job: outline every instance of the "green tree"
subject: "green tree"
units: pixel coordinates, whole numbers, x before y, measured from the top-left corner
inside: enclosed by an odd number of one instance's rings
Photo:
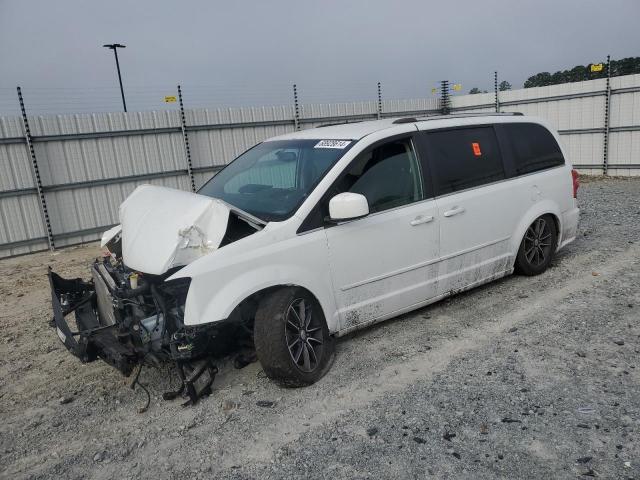
[[[481,93],[480,89],[476,87],[473,87],[469,92],[469,94],[477,94]]]
[[[524,88],[543,86],[551,85],[551,74],[548,72],[542,72],[529,77],[524,83]]]
[[[500,83],[498,87],[499,91],[503,91],[510,90],[512,89],[512,85],[507,81],[506,80],[501,82]]]
[[[553,73],[545,72],[538,73],[529,77],[524,83],[524,88],[536,87],[589,80],[607,77],[606,61],[596,62],[601,63],[605,66],[600,72],[591,72],[591,64],[585,65],[578,65],[569,70],[558,71]],[[611,72],[611,76],[617,76],[635,74],[640,73],[640,57],[628,57],[618,60],[612,60],[610,64]]]

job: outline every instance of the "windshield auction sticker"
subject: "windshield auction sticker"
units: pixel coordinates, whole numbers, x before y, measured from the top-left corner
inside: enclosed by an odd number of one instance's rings
[[[320,140],[313,148],[324,148],[339,149],[343,149],[347,147],[352,141],[346,140]]]

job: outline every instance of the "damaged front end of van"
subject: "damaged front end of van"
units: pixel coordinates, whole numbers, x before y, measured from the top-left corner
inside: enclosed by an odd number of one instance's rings
[[[90,265],[90,279],[65,279],[49,269],[54,326],[58,336],[68,350],[84,363],[101,359],[128,376],[135,372],[132,388],[136,383],[143,365],[157,366],[164,362],[172,362],[176,367],[181,383],[179,389],[163,394],[165,400],[183,396],[188,404],[194,404],[203,396],[209,394],[217,371],[212,359],[250,345],[251,320],[242,318],[198,325],[185,325],[185,306],[191,280],[187,278],[169,279],[182,267],[231,243],[261,230],[264,222],[217,199],[162,187],[143,185],[135,190],[120,207],[120,224],[103,234],[102,245],[107,251]]]

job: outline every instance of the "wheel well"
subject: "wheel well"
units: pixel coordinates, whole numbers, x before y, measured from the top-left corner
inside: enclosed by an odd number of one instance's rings
[[[277,285],[262,289],[252,294],[240,302],[234,309],[229,317],[229,322],[240,322],[253,328],[253,322],[261,300],[266,296],[276,291],[287,288],[300,288],[304,290],[313,297],[321,308],[321,305],[316,296],[307,289],[298,285],[288,284],[283,285]]]
[[[553,213],[550,212],[539,216],[543,216],[547,215],[552,217],[554,224],[556,228],[556,240],[557,242],[556,249],[560,243],[560,234],[561,236],[560,223],[559,218]]]

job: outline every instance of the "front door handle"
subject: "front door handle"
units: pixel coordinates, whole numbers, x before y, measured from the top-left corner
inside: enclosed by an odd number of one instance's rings
[[[431,216],[422,215],[418,216],[413,220],[410,223],[411,226],[416,226],[422,224],[428,223],[432,221],[433,221],[434,217],[432,216]]]
[[[452,209],[444,212],[444,217],[451,217],[455,215],[460,214],[465,212],[465,208],[457,206],[454,206]]]

